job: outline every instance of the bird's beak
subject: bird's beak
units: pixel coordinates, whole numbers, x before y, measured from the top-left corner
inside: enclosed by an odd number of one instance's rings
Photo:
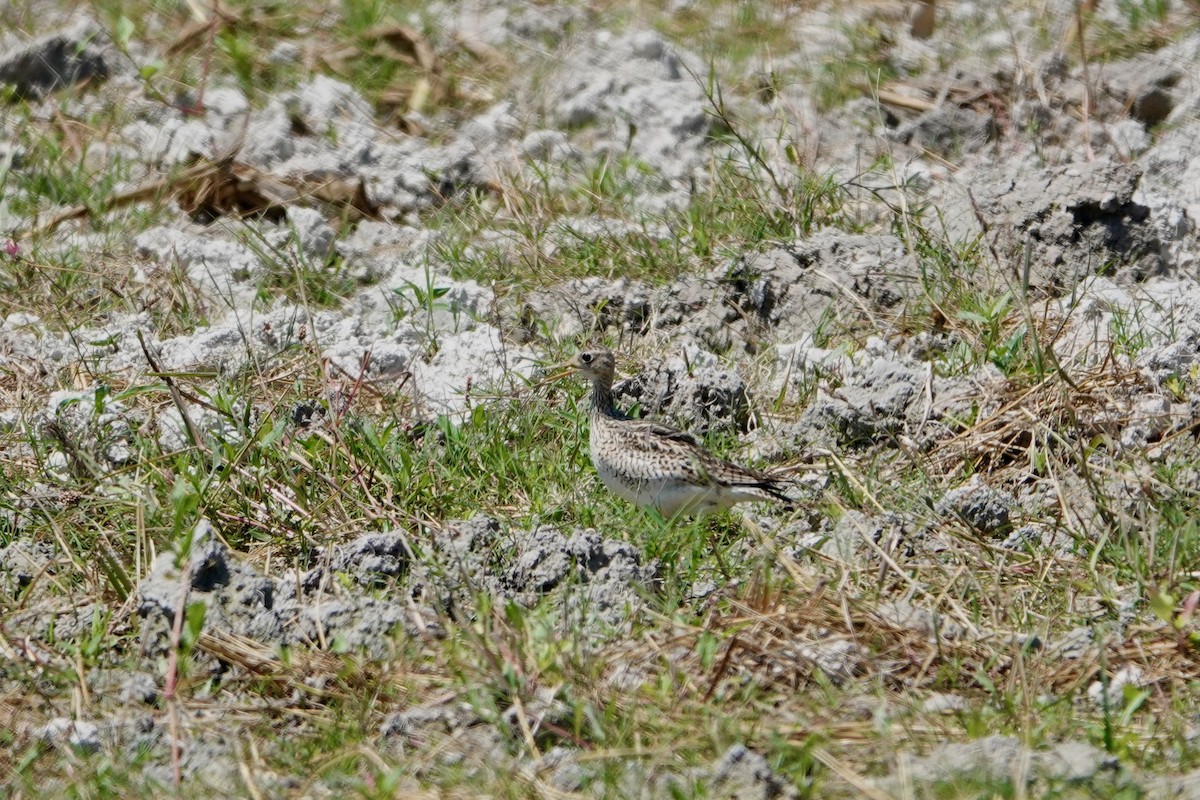
[[[557,364],[547,367],[546,374],[538,384],[543,384],[560,380],[574,373],[578,367],[573,359]]]

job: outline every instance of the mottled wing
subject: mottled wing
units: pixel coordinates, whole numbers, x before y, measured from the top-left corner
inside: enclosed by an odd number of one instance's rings
[[[676,481],[699,486],[716,485],[708,473],[704,457],[706,453],[694,436],[671,427],[644,420],[623,421],[621,426],[610,433],[613,438],[613,452],[621,453],[621,469],[633,480],[657,483]]]
[[[772,494],[778,494],[777,484],[781,483],[778,479],[763,472],[719,458],[703,448],[696,446],[696,458],[701,462],[701,467],[713,483],[723,486],[760,488]]]
[[[777,499],[790,504],[791,500],[783,490],[787,480],[776,476],[719,459],[708,455],[712,463],[706,465],[712,479],[721,485],[729,487],[741,487],[760,490]]]

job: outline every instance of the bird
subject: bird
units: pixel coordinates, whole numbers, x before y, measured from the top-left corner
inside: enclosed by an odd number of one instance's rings
[[[590,458],[605,486],[618,496],[638,506],[654,508],[665,517],[693,516],[750,501],[792,502],[783,490],[785,479],[724,460],[711,453],[690,433],[649,420],[632,418],[615,408],[612,388],[615,372],[615,358],[611,351],[601,346],[582,350],[563,366],[591,381],[589,415],[589,442]]]

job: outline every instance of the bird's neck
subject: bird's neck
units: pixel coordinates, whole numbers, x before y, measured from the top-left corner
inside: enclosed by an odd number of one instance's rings
[[[612,389],[610,384],[600,380],[593,380],[591,396],[591,413],[611,417],[616,416]]]

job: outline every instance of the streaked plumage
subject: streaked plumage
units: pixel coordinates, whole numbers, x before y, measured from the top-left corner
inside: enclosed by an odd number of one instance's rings
[[[615,358],[608,349],[594,348],[581,351],[570,364],[592,383],[589,417],[589,443],[591,459],[605,485],[617,495],[638,505],[654,507],[665,516],[697,514],[750,501],[789,501],[782,490],[785,480],[720,459],[708,451],[690,434],[652,421],[629,418],[614,407],[612,388],[615,371]]]

